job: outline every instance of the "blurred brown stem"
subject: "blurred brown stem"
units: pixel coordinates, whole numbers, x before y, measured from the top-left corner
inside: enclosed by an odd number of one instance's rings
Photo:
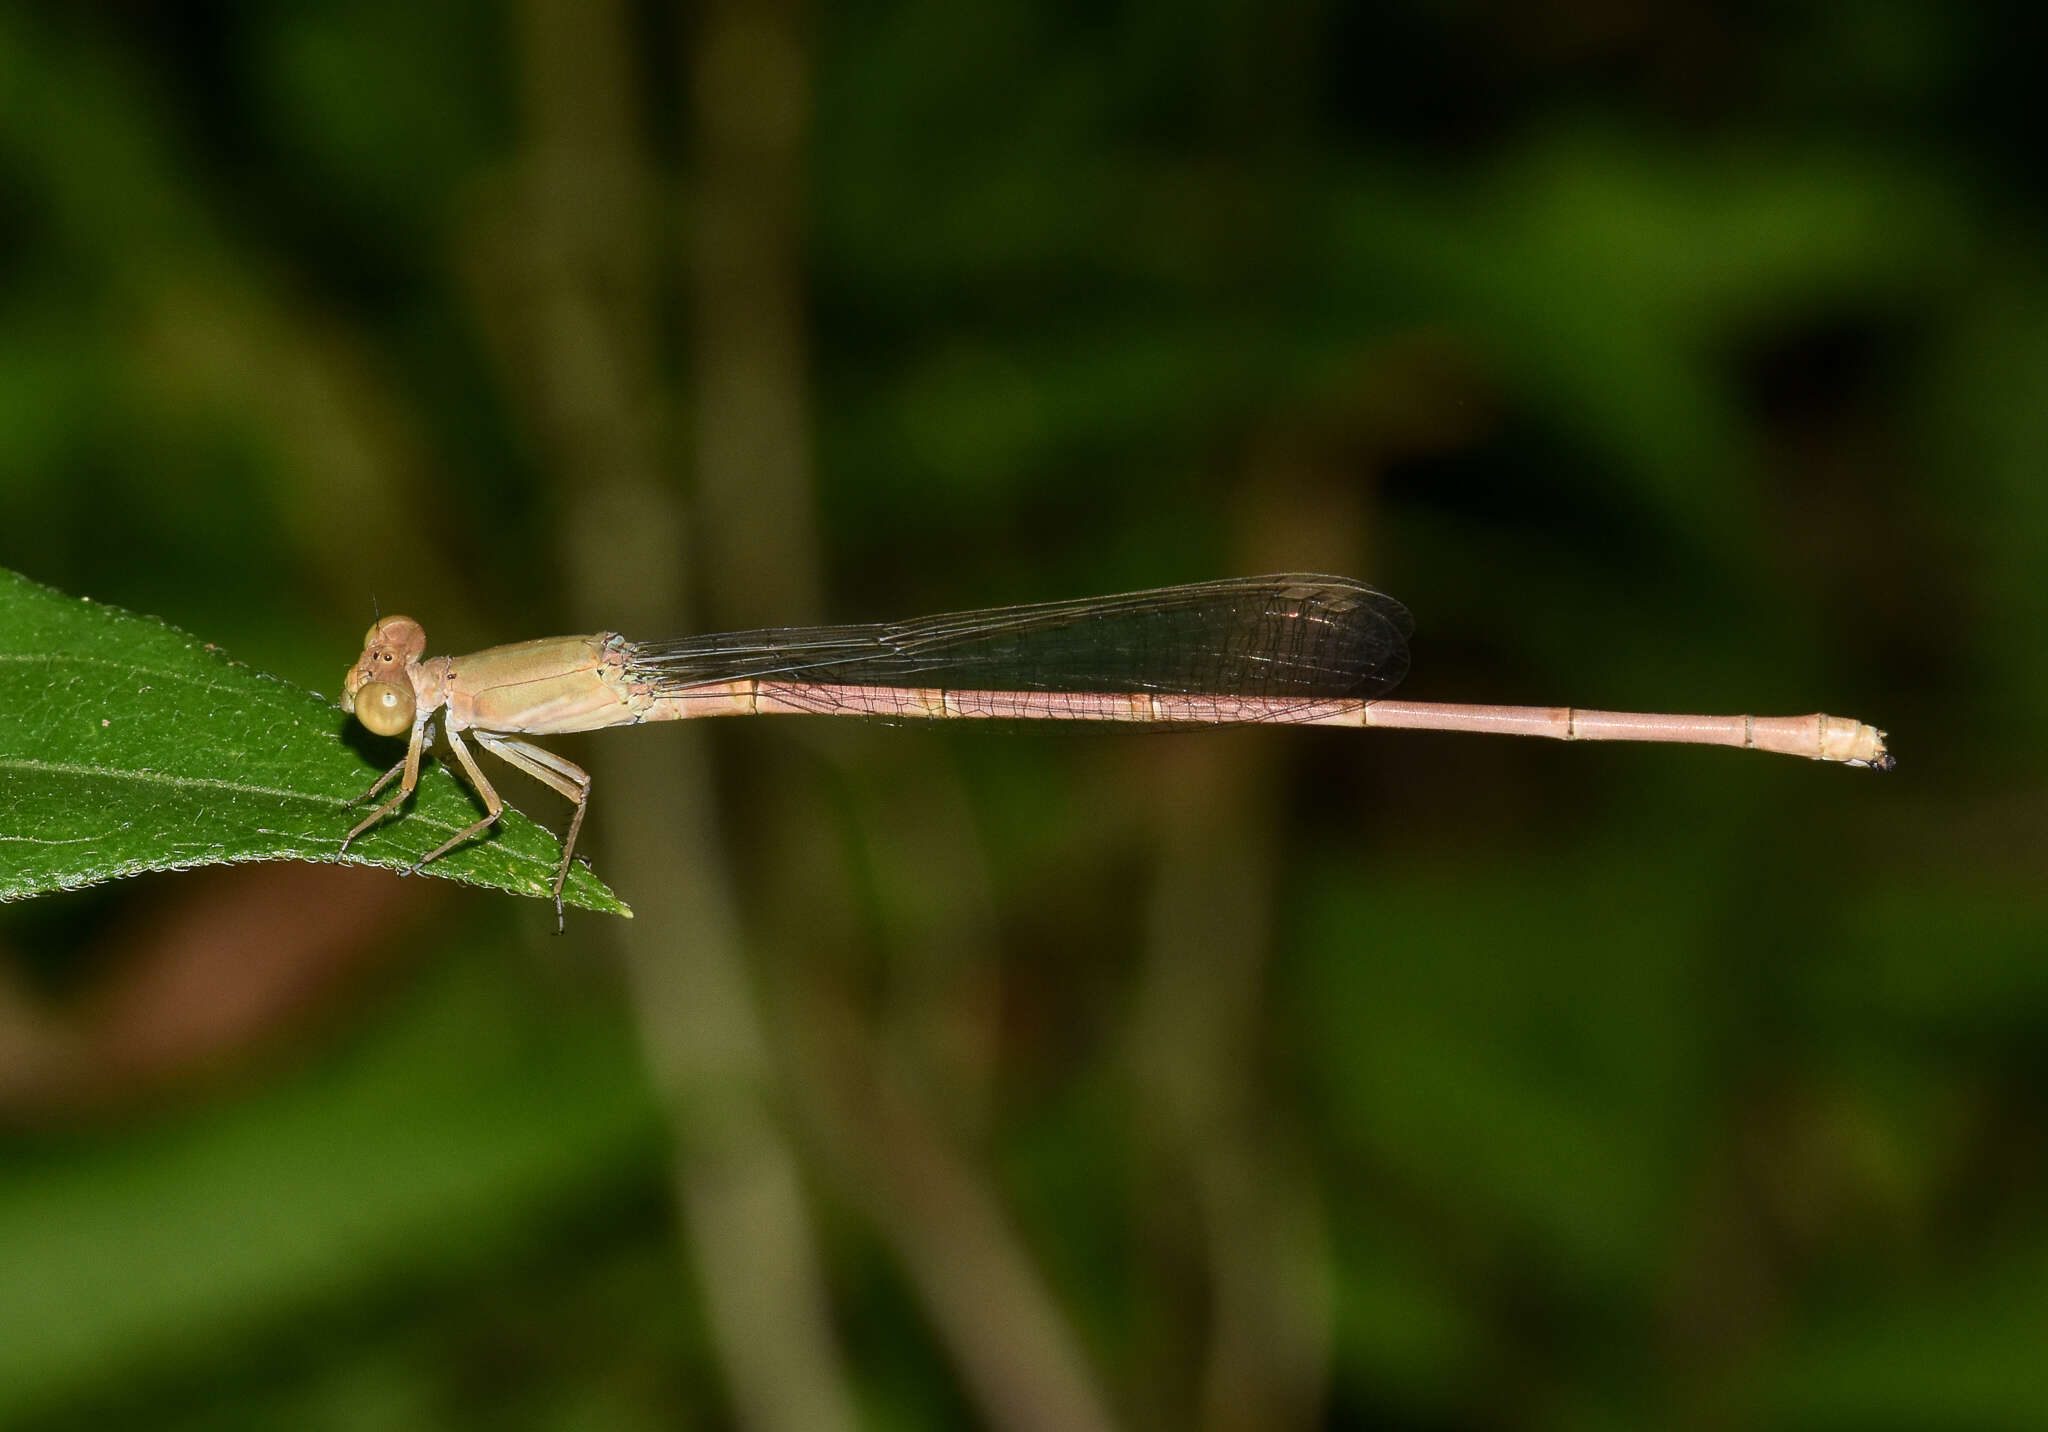
[[[615,877],[634,892],[640,918],[620,931],[644,1048],[675,1137],[675,1191],[708,1306],[708,1320],[739,1422],[758,1429],[852,1428],[853,1400],[829,1324],[829,1305],[800,1186],[796,1155],[771,1111],[774,1081],[720,846],[701,742],[687,732],[666,732],[671,740],[615,743],[593,758],[599,824]],[[567,564],[578,607],[626,630],[672,630],[684,619],[680,507],[660,477],[655,365],[655,272],[646,243],[651,217],[634,138],[634,84],[626,7],[617,1],[527,0],[521,12],[532,138],[526,193],[504,227],[530,245],[528,344],[513,366],[531,369],[531,385],[558,471],[582,474],[589,484],[567,511]],[[707,46],[722,22],[716,9],[705,16]],[[722,420],[707,398],[706,423]]]
[[[809,450],[810,430],[799,219],[808,78],[798,6],[716,0],[703,11],[693,80],[700,206],[694,273],[697,480],[707,591],[719,626],[768,624],[822,608]],[[937,1125],[904,1086],[879,1074],[886,1061],[879,1038],[844,1006],[829,1035],[805,1010],[787,1021],[790,1043],[810,1056],[796,1075],[808,1104],[921,1295],[933,1323],[993,1426],[1084,1430],[1110,1425],[1059,1312],[1002,1214],[999,1197],[947,1145]],[[925,815],[949,810],[943,783],[904,779],[881,805],[889,818],[914,802]],[[937,978],[973,1004],[972,981],[960,969],[985,958],[977,952],[943,961],[955,978]],[[983,922],[941,912],[938,923],[957,932],[986,928]],[[800,956],[810,960],[835,939],[814,928]],[[947,860],[941,878],[966,882],[968,861]],[[868,743],[824,737],[825,750],[843,753]],[[784,794],[814,811],[820,797],[814,789]],[[951,1012],[932,1000],[916,1002],[919,1018]],[[873,1097],[852,1098],[847,1080]],[[955,913],[961,901],[936,902]]]
[[[811,1000],[804,1012],[808,1051],[817,1064],[803,1082],[826,1143],[890,1241],[988,1425],[1023,1432],[1106,1432],[1113,1424],[1070,1329],[990,1185],[947,1141],[858,1020],[849,1001],[829,995]]]
[[[1225,1431],[1316,1426],[1326,1390],[1328,1291],[1322,1284],[1321,1219],[1305,1164],[1269,1105],[1258,1038],[1266,1028],[1264,987],[1271,948],[1276,856],[1271,815],[1259,793],[1273,779],[1274,761],[1213,742],[1167,750],[1172,778],[1152,783],[1164,810],[1160,876],[1152,902],[1135,1032],[1135,1073],[1158,1167],[1151,1174],[1166,1198],[1190,1198],[1199,1228],[1199,1250],[1168,1246],[1156,1250],[1166,1267],[1202,1266],[1207,1282],[1206,1325],[1174,1330],[1195,1346],[1167,1350],[1156,1394],[1164,1420]],[[1198,1412],[1181,1401],[1183,1372],[1190,1365],[1203,1369]],[[1173,1241],[1154,1228],[1151,1241]]]

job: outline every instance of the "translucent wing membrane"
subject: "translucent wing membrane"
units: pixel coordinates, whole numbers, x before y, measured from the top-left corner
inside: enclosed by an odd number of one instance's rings
[[[1412,619],[1400,602],[1363,584],[1342,578],[1290,574],[1165,588],[1124,595],[958,613],[893,624],[756,630],[632,645],[631,672],[666,696],[687,696],[691,688],[749,680],[775,683],[784,696],[839,712],[867,700],[863,688],[1220,697],[1291,703],[1245,719],[1306,719],[1316,708],[1301,703],[1339,703],[1382,695],[1406,675]],[[875,697],[877,711],[901,708]]]

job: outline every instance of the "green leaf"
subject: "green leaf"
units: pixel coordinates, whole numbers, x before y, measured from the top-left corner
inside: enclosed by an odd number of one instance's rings
[[[406,868],[481,814],[473,795],[438,763],[425,773],[411,805],[340,853],[340,841],[360,813],[347,807],[403,749],[369,736],[326,699],[229,660],[215,647],[157,621],[61,594],[0,568],[0,900],[18,899],[144,872],[250,860],[297,859]],[[550,832],[509,809],[492,833],[426,866],[424,872],[531,896],[548,896],[561,848]],[[564,900],[591,910],[630,916],[630,910],[580,864],[564,888]]]

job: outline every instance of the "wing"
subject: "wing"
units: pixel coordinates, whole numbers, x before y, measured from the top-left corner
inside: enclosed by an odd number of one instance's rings
[[[1360,582],[1329,576],[1286,574],[1163,588],[1124,595],[972,611],[891,624],[765,629],[632,645],[628,651],[633,674],[671,696],[711,683],[758,679],[818,687],[820,709],[844,710],[829,687],[934,687],[957,691],[1143,692],[1340,702],[1377,696],[1393,688],[1407,671],[1412,617],[1397,600]]]

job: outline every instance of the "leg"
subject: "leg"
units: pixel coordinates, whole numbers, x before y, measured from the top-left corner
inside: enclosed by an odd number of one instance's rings
[[[340,848],[343,853],[355,838],[377,824],[406,801],[417,785],[423,750],[430,740],[428,723],[421,721],[414,726],[406,758],[388,771],[367,791],[349,805],[372,798],[389,784],[393,777],[403,771],[403,778],[398,792],[363,819],[344,837]]]
[[[404,769],[408,758],[402,758],[368,789],[346,803],[345,809],[358,805],[367,800],[373,799],[382,790]]]
[[[414,759],[410,748],[407,757],[400,760],[363,793],[347,802],[343,808],[352,807],[373,798],[391,782]],[[422,729],[421,748],[430,750],[433,743],[432,727],[428,725]]]
[[[486,803],[487,815],[465,828],[415,863],[406,873],[416,873],[426,865],[483,832],[500,818],[506,806],[474,761],[466,745],[453,725],[449,724],[446,731],[449,744],[473,787]]]
[[[588,806],[591,778],[583,769],[550,751],[527,742],[478,732],[477,741],[502,760],[545,784],[573,802],[576,808],[563,843],[563,856],[553,885],[553,894],[558,916],[558,934],[564,927],[562,892],[570,866],[576,841]]]

